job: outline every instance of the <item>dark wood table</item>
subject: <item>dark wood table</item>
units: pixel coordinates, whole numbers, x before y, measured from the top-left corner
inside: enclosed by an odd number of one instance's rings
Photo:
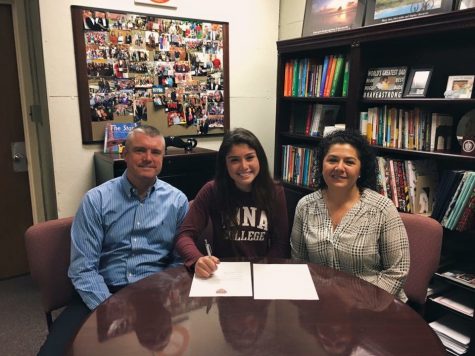
[[[69,355],[292,355],[445,355],[445,349],[436,335],[423,319],[409,307],[386,292],[360,279],[339,271],[313,264],[308,264],[320,301],[255,300],[251,297],[188,298],[192,276],[184,267],[173,268],[146,278],[119,291],[103,303],[90,315],[77,334],[69,350]],[[297,263],[291,260],[263,259],[252,262],[265,263]]]

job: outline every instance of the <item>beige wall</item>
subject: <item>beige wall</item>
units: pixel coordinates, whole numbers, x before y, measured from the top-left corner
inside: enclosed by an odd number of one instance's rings
[[[230,34],[230,109],[231,127],[245,127],[253,131],[261,140],[272,166],[274,145],[275,113],[276,59],[276,48],[275,43],[278,37],[279,0],[242,0],[238,2],[211,0],[192,1],[188,0],[176,0],[177,10],[173,10],[156,7],[134,5],[133,0],[123,0],[107,1],[78,0],[74,1],[40,0],[41,27],[46,76],[47,96],[50,122],[58,217],[70,216],[74,214],[84,193],[94,185],[93,153],[101,149],[100,145],[82,145],[80,127],[70,6],[77,5],[173,16],[222,21],[229,22]],[[216,149],[219,147],[220,139],[199,139],[199,146]]]
[[[283,40],[301,37],[302,28],[305,9],[306,0],[280,0],[280,8],[279,31],[279,40]]]

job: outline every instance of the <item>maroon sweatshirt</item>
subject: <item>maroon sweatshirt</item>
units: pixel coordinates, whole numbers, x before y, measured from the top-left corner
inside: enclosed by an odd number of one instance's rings
[[[217,188],[214,181],[210,181],[203,186],[196,196],[180,228],[175,249],[182,256],[187,267],[192,267],[203,254],[199,250],[196,245],[198,237],[207,239],[211,245],[214,256],[219,258],[232,257],[275,257],[288,258],[290,245],[289,241],[288,220],[285,194],[283,188],[280,184],[275,183],[276,199],[273,218],[267,217],[266,212],[257,208],[251,194],[239,191],[237,215],[238,227],[231,232],[224,229],[220,212],[217,206]],[[211,236],[201,236],[210,217],[213,227]]]

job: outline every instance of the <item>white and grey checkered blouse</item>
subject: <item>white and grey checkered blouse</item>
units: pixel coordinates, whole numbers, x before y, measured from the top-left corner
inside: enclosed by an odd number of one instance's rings
[[[297,205],[291,237],[292,258],[298,258],[344,271],[350,273],[379,287],[394,295],[403,301],[407,300],[403,290],[403,286],[409,270],[409,244],[405,228],[397,210],[392,201],[376,192],[366,188],[362,193],[360,200],[348,211],[334,231],[327,207],[320,191],[312,193],[302,198]]]

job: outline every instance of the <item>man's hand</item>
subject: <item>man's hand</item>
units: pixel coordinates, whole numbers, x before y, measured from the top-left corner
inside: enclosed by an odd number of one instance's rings
[[[213,272],[217,270],[218,266],[216,265],[220,263],[220,262],[218,258],[214,256],[203,256],[198,259],[195,265],[195,273],[197,277],[204,278],[209,278],[213,273]]]

